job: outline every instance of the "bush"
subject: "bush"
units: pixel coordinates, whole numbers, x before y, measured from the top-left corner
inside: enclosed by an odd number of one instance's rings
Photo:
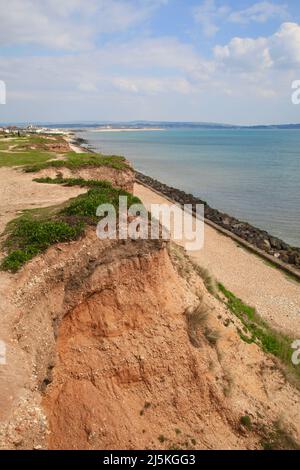
[[[117,209],[119,206],[119,196],[127,196],[128,200],[128,206],[131,206],[133,204],[140,203],[139,199],[126,191],[120,190],[111,187],[109,188],[103,188],[100,190],[97,188],[89,190],[86,194],[81,195],[71,202],[68,207],[64,209],[62,213],[71,216],[80,216],[91,217],[96,219],[96,212],[99,205],[109,203],[113,205]]]
[[[38,254],[44,251],[50,246],[59,242],[64,242],[76,239],[82,233],[84,226],[82,222],[78,222],[73,226],[62,220],[36,220],[24,217],[16,221],[15,225],[6,243],[6,245],[10,248],[10,252],[1,265],[1,269],[8,271],[15,272],[28,261]]]

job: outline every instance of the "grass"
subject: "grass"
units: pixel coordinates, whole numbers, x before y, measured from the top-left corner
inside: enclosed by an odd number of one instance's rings
[[[29,140],[28,138],[21,136],[23,137],[12,137],[10,136],[6,138],[2,137],[2,139],[0,136],[0,151],[10,150],[8,149],[12,146],[14,146],[18,148],[24,146]]]
[[[219,331],[216,330],[208,327],[206,327],[204,331],[204,335],[207,340],[210,344],[214,346],[216,345],[219,338],[220,338],[220,334]]]
[[[81,216],[85,217],[96,218],[96,211],[99,205],[109,203],[113,204],[117,210],[119,206],[119,196],[126,196],[128,207],[134,204],[139,204],[141,203],[140,199],[134,196],[130,193],[121,189],[114,188],[110,182],[105,180],[85,180],[81,178],[61,178],[61,177],[53,179],[46,177],[48,178],[36,178],[34,181],[42,183],[55,184],[61,184],[67,186],[78,186],[91,188],[88,192],[72,200],[68,206],[62,211],[63,214],[71,216]]]
[[[145,402],[143,407],[141,411],[140,412],[140,416],[143,416],[145,412],[145,411],[151,407],[151,403],[149,402]]]
[[[79,221],[73,226],[63,220],[35,220],[28,216],[20,218],[5,244],[10,248],[10,252],[1,265],[2,270],[14,272],[18,271],[24,264],[40,253],[44,251],[50,246],[59,242],[66,242],[78,238],[82,232],[84,227],[83,223]]]
[[[25,152],[0,152],[0,167],[6,166],[4,167],[22,166],[36,164],[43,164],[52,158],[53,158],[53,154],[36,150],[29,150]]]
[[[117,209],[119,205],[119,196],[128,196],[128,206],[137,203],[141,203],[139,199],[131,194],[119,189],[113,188],[110,183],[106,183],[90,189],[87,193],[79,196],[69,201],[63,206],[38,210],[28,211],[8,225],[6,232],[7,237],[4,246],[8,251],[8,255],[3,260],[0,268],[5,271],[16,272],[27,262],[37,255],[43,252],[50,246],[59,242],[66,242],[77,239],[83,232],[86,225],[95,224],[100,220],[96,216],[96,212],[99,205],[106,203],[110,203]]]
[[[129,207],[134,204],[141,203],[139,199],[131,194],[123,190],[114,188],[112,186],[108,188],[97,188],[91,189],[85,194],[81,195],[74,199],[70,201],[70,203],[64,210],[63,208],[62,214],[70,216],[74,216],[89,217],[91,221],[98,220],[96,216],[96,212],[99,205],[106,204],[108,203],[113,205],[117,210],[119,206],[119,196],[127,196],[127,203]]]
[[[51,146],[59,144],[60,145],[66,145],[65,140],[61,137],[57,136],[49,138],[42,136],[23,136],[21,137],[6,138],[0,139],[0,166],[16,166],[37,165],[41,165],[56,156],[55,152],[51,151]]]
[[[44,169],[49,168],[67,168],[72,170],[77,169],[89,167],[109,167],[118,170],[122,170],[131,168],[126,162],[125,158],[120,156],[106,156],[99,154],[94,154],[84,153],[80,154],[73,152],[68,152],[65,156],[65,160],[52,160],[45,162],[38,162],[34,165],[28,166],[25,169],[26,172],[37,172]]]
[[[42,178],[35,178],[33,181],[40,183],[49,184],[57,184],[69,187],[76,186],[94,188],[113,188],[110,182],[106,180],[86,180],[82,178],[68,178],[58,177],[56,178],[44,177]]]
[[[36,172],[46,168],[62,168],[77,169],[87,167],[109,167],[118,170],[131,169],[124,157],[120,156],[89,153],[78,153],[70,151],[66,151],[68,147],[62,136],[52,136],[50,137],[33,135],[33,136],[6,138],[0,138],[0,166],[24,166],[25,172]],[[55,159],[59,153],[63,153],[64,160]],[[58,152],[52,150],[58,148]]]
[[[213,295],[216,296],[217,289],[215,280],[210,274],[208,270],[200,266],[187,256],[183,248],[179,246],[174,243],[170,243],[168,250],[173,264],[180,276],[185,279],[189,280],[190,276],[195,272],[201,277],[207,290]]]
[[[244,303],[231,292],[226,289],[220,282],[218,285],[219,290],[225,298],[225,302],[230,311],[240,320],[243,326],[243,332],[239,329],[238,331],[242,340],[250,344],[254,343],[260,346],[264,352],[269,353],[278,358],[285,367],[285,372],[291,372],[293,376],[288,378],[293,381],[298,388],[300,387],[300,368],[292,364],[292,357],[293,351],[291,347],[293,340],[291,337],[275,330],[257,314],[255,308],[249,306]]]
[[[207,319],[209,311],[209,307],[206,306],[203,301],[199,303],[196,309],[190,311],[186,311],[185,316],[186,314],[187,330],[188,336],[191,343],[195,348],[200,348],[201,342],[198,336],[198,332],[200,328],[203,328],[206,324]]]
[[[192,263],[195,270],[202,279],[206,288],[210,294],[214,295],[215,297],[216,293],[216,283],[214,279],[206,268],[204,268],[193,262]]]
[[[279,421],[274,423],[274,424],[272,429],[268,431],[262,440],[261,444],[264,450],[300,450],[300,446],[292,436],[284,429]]]
[[[250,416],[246,415],[245,415],[240,418],[240,422],[243,426],[249,430],[253,429],[252,428],[252,422]]]

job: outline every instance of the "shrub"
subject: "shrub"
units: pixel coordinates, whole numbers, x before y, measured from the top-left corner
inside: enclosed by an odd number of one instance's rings
[[[31,218],[24,217],[19,219],[16,223],[6,243],[6,245],[10,248],[8,256],[4,259],[1,265],[1,269],[8,271],[15,272],[28,261],[38,254],[44,251],[50,246],[59,242],[64,242],[76,239],[82,233],[84,226],[80,221],[74,227],[62,220],[35,220]]]

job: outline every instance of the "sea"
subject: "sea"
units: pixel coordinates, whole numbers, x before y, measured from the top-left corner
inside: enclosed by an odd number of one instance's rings
[[[93,129],[86,129],[78,135],[87,140],[94,150],[107,154],[123,155],[132,162],[135,169],[162,182],[195,195],[206,201],[212,207],[269,232],[294,246],[300,247],[300,129],[214,129],[177,128],[156,130],[105,131]]]

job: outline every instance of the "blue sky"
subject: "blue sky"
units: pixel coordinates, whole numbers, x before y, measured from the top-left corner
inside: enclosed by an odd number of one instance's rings
[[[7,89],[7,105],[0,105],[0,121],[51,121],[132,120],[136,119],[202,121],[244,124],[290,122],[300,122],[300,107],[291,104],[291,82],[300,78],[300,25],[299,2],[294,0],[115,0],[27,0],[0,0],[1,21],[0,40],[0,80],[5,81]]]

